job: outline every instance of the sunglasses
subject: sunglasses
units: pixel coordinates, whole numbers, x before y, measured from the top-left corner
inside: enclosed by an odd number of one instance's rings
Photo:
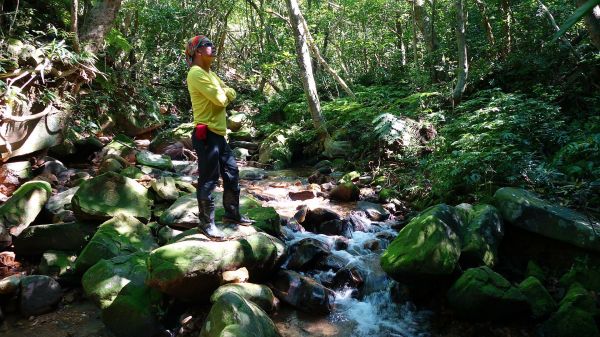
[[[205,43],[201,43],[198,45],[198,49],[200,47],[214,47],[214,44],[211,42],[203,42]]]

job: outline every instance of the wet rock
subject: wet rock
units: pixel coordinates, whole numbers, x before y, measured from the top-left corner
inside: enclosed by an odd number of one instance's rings
[[[279,301],[274,295],[270,288],[264,285],[248,283],[230,283],[232,284],[227,284],[220,287],[212,294],[210,301],[213,303],[217,302],[220,297],[229,292],[235,293],[247,300],[252,302],[260,307],[267,312],[272,312],[277,308]]]
[[[352,183],[343,183],[334,187],[330,192],[329,197],[330,199],[344,202],[355,201],[359,199],[360,195],[360,189]]]
[[[382,205],[365,201],[359,201],[356,206],[357,210],[364,212],[368,218],[374,221],[383,221],[387,220],[390,216],[390,214]]]
[[[484,320],[495,320],[514,319],[520,317],[529,311],[529,305],[526,298],[519,289],[513,286],[501,275],[484,266],[485,267],[474,268],[468,269],[454,284],[448,291],[447,296],[449,305],[460,315],[469,319]]]
[[[326,221],[318,225],[314,228],[314,232],[327,235],[338,235],[350,238],[352,237],[352,225],[347,220],[337,219]]]
[[[595,304],[588,291],[578,284],[573,284],[559,305],[558,311],[551,316],[542,326],[542,332],[544,336],[553,337],[587,336],[594,337],[600,336],[600,332],[594,318],[599,313]]]
[[[40,181],[31,181],[21,185],[5,203],[0,206],[0,248],[6,247],[10,245],[12,241],[11,235],[15,236],[19,236],[23,230],[27,228],[36,218],[51,195],[52,190],[50,184]]]
[[[22,161],[18,162],[14,162],[4,163],[0,167],[0,194],[6,196],[7,199],[20,185],[20,180],[26,180],[31,178],[31,163],[28,161]],[[2,203],[6,200],[0,200]]]
[[[198,202],[195,193],[185,195],[179,198],[167,209],[161,215],[158,222],[163,225],[178,229],[185,228],[192,228],[197,226],[199,222],[198,217]]]
[[[20,284],[21,280],[26,276],[24,276],[20,274],[16,274],[4,278],[0,280],[0,295],[11,295],[15,294],[18,290],[20,286]]]
[[[332,287],[335,289],[340,289],[346,287],[357,289],[360,289],[364,283],[363,276],[361,272],[358,267],[352,266],[347,266],[337,271],[332,281]]]
[[[135,218],[131,216],[123,215],[118,215],[100,225],[97,231],[78,257],[75,266],[77,272],[82,274],[95,264],[102,259],[109,259],[121,255],[127,255],[136,252],[148,252],[154,249],[157,245],[149,227],[145,225]]]
[[[288,195],[291,200],[296,201],[300,200],[301,201],[312,199],[316,196],[314,191],[309,190],[305,190],[303,191],[290,191]]]
[[[32,226],[24,230],[19,237],[14,240],[14,250],[20,255],[39,255],[49,250],[73,251],[77,253],[81,251],[98,228],[94,225],[76,222],[67,223],[51,224]]]
[[[510,224],[541,235],[557,240],[569,243],[582,248],[600,252],[600,237],[597,233],[597,229],[600,224],[586,216],[573,210],[547,202],[531,192],[522,189],[505,187],[497,190],[494,196],[495,205],[506,222]]]
[[[19,309],[21,314],[26,317],[47,313],[53,310],[60,300],[62,296],[62,290],[58,282],[50,277],[42,275],[32,275],[21,278],[20,287]]]
[[[380,249],[381,248],[381,244],[379,240],[377,239],[371,239],[369,240],[368,240],[363,243],[363,248],[373,251],[376,251]]]
[[[274,324],[266,313],[256,305],[233,292],[226,292],[218,298],[212,307],[208,315],[200,333],[199,337],[223,337],[227,336],[246,337],[282,337]]]
[[[40,274],[64,280],[74,281],[79,279],[75,277],[74,272],[74,263],[77,257],[74,253],[54,250],[50,250],[42,254],[41,262],[38,268]]]
[[[170,157],[165,155],[155,154],[149,151],[141,151],[136,154],[136,160],[138,164],[155,168],[162,170],[173,170],[173,165]]]
[[[68,168],[60,161],[50,157],[45,157],[46,161],[41,168],[41,173],[38,169],[38,174],[51,174],[56,176],[60,176],[62,174],[67,172]]]
[[[334,246],[335,250],[346,250],[349,246],[349,242],[348,238],[342,237],[338,237],[335,239]]]
[[[370,220],[365,216],[363,212],[352,212],[348,217],[348,221],[349,221],[352,227],[353,231],[356,231],[369,232],[371,228],[371,220]]]
[[[105,221],[116,215],[126,215],[133,216],[147,222],[150,218],[152,201],[148,196],[148,190],[143,186],[134,180],[113,172],[109,172],[91,179],[81,184],[79,189],[72,198],[72,207],[78,219],[85,220]]]
[[[467,204],[461,204],[455,207],[461,217],[461,225],[457,233],[461,239],[461,262],[468,266],[477,266],[486,265],[492,268],[498,259],[498,247],[504,234],[503,223],[501,218],[496,208],[490,205],[482,204],[474,206]]]
[[[530,276],[519,284],[518,288],[525,296],[531,308],[531,310],[535,319],[546,317],[550,314],[555,311],[557,306],[555,301],[537,278]]]
[[[328,254],[325,258],[319,259],[316,268],[327,271],[327,270],[331,270],[335,272],[345,267],[349,263],[348,259],[336,254]]]
[[[396,235],[392,233],[385,231],[380,231],[382,232],[378,232],[375,236],[377,239],[387,241],[389,242],[395,239]]]
[[[162,177],[158,179],[151,182],[151,187],[152,189],[160,199],[164,200],[173,201],[177,200],[179,197],[179,191],[176,184],[174,177]]]
[[[268,275],[280,261],[285,249],[283,243],[277,239],[265,233],[259,232],[242,237],[222,242],[196,240],[192,237],[183,237],[177,242],[158,248],[151,253],[147,263],[150,274],[147,280],[147,284],[165,293],[185,301],[192,301],[206,299],[222,282],[222,272],[247,267],[251,277],[258,277],[262,275]]]
[[[448,205],[440,204],[427,209],[413,219],[401,230],[396,238],[381,256],[381,264],[384,270],[393,278],[401,282],[405,282],[407,278],[420,279],[452,274],[460,256],[460,239],[454,231],[459,225],[459,218],[454,209]]]
[[[288,247],[288,253],[287,268],[298,270],[305,270],[314,266],[314,264],[322,260],[330,254],[330,247],[325,243],[317,239],[311,238],[305,238]]]
[[[301,275],[296,272],[287,270],[280,270],[277,274],[276,278],[273,283],[273,290],[276,296],[281,300],[300,310],[314,314],[329,314],[334,307],[335,293],[331,290],[318,283],[312,279]]]
[[[302,209],[299,211],[305,212],[304,216],[295,217],[302,226],[308,230],[315,232],[318,227],[323,223],[327,221],[335,220],[339,220],[341,219],[339,215],[333,211],[328,209],[323,208],[307,209],[306,210]]]

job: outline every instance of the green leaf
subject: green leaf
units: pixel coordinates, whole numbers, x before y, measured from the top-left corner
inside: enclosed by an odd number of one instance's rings
[[[577,9],[572,16],[567,19],[566,21],[560,28],[553,36],[552,43],[556,42],[558,38],[565,34],[568,29],[569,29],[576,23],[585,15],[593,9],[596,5],[600,4],[600,0],[589,0]]]
[[[109,33],[106,38],[107,43],[111,46],[113,46],[126,52],[129,52],[132,48],[131,44],[128,41],[121,33],[120,31],[113,28]]]

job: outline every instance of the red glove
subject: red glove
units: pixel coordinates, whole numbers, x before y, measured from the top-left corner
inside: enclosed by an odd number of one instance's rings
[[[195,128],[195,136],[197,140],[205,140],[207,136],[207,132],[208,128],[207,125],[203,124],[197,124]]]

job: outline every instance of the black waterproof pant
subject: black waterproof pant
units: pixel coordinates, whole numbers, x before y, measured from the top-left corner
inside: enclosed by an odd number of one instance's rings
[[[230,147],[224,137],[208,130],[206,140],[197,140],[192,131],[192,143],[198,158],[198,168],[199,174],[197,190],[197,200],[213,200],[212,194],[217,184],[220,175],[223,180],[223,186],[225,190],[235,192],[240,191],[239,182],[239,171],[237,164]]]

